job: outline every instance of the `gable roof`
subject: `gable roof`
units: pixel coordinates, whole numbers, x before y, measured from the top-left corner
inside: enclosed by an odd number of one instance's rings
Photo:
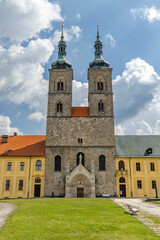
[[[74,116],[78,117],[85,116],[89,116],[89,107],[72,107],[71,112],[71,116],[74,117]]]
[[[156,135],[126,135],[120,136],[122,135],[117,135],[116,137],[115,135],[116,149],[116,157],[159,157],[160,159],[160,136]],[[150,154],[148,154],[146,150],[148,149],[150,148],[152,149],[152,153]]]
[[[41,136],[35,135],[37,136],[8,136],[8,142],[6,143],[2,143],[2,136],[0,136],[0,156],[45,156],[45,144],[46,136]]]

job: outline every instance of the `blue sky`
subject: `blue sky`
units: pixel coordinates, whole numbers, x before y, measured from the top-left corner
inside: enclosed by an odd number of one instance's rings
[[[47,97],[48,87],[48,71],[52,62],[57,59],[57,45],[59,40],[62,22],[64,25],[64,33],[67,44],[67,58],[72,64],[74,73],[73,90],[73,106],[83,106],[87,105],[88,84],[87,83],[87,71],[90,63],[94,57],[94,42],[96,38],[96,28],[98,22],[100,29],[100,36],[103,43],[103,53],[104,59],[108,61],[113,69],[113,83],[115,126],[116,134],[160,134],[160,66],[159,61],[160,43],[160,3],[158,0],[146,1],[137,0],[133,1],[124,0],[120,1],[112,0],[87,1],[63,0],[58,1],[38,0],[0,0],[0,103],[0,134],[12,134],[16,131],[20,134],[28,135],[45,134],[46,128]]]

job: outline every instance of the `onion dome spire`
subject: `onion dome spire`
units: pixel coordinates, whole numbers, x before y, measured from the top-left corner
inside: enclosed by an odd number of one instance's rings
[[[70,64],[66,59],[66,42],[64,41],[63,28],[63,23],[62,26],[61,38],[58,45],[58,57],[56,61],[52,63],[52,69],[59,69],[72,68],[71,62]]]
[[[101,39],[100,41],[99,28],[99,24],[97,24],[97,38],[95,42],[94,49],[95,47],[95,58],[89,65],[90,68],[107,68],[109,67],[109,63],[103,59],[103,53],[102,49],[103,45]]]

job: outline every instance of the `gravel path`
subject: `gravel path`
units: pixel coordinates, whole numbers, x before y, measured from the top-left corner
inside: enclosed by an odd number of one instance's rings
[[[6,218],[16,207],[13,205],[9,203],[0,203],[0,231],[5,223]]]
[[[112,200],[124,209],[124,210],[128,212],[128,209],[127,204],[131,205],[132,208],[136,208],[139,210],[138,214],[133,216],[134,217],[135,217],[141,222],[156,233],[156,234],[160,236],[160,224],[157,223],[153,221],[149,218],[147,216],[157,217],[160,218],[160,204],[153,203],[149,202],[145,202],[141,199],[137,199],[131,198],[132,199],[120,198],[115,198]]]

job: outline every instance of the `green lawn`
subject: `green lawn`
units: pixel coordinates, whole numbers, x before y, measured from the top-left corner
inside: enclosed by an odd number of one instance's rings
[[[17,208],[10,217],[9,217],[5,226],[0,233],[0,240],[32,240],[36,239],[47,240],[104,240],[111,239],[122,240],[145,240],[160,239],[158,236],[134,218],[127,213],[121,208],[110,200],[106,199],[63,199],[26,199],[8,200],[17,206]]]

